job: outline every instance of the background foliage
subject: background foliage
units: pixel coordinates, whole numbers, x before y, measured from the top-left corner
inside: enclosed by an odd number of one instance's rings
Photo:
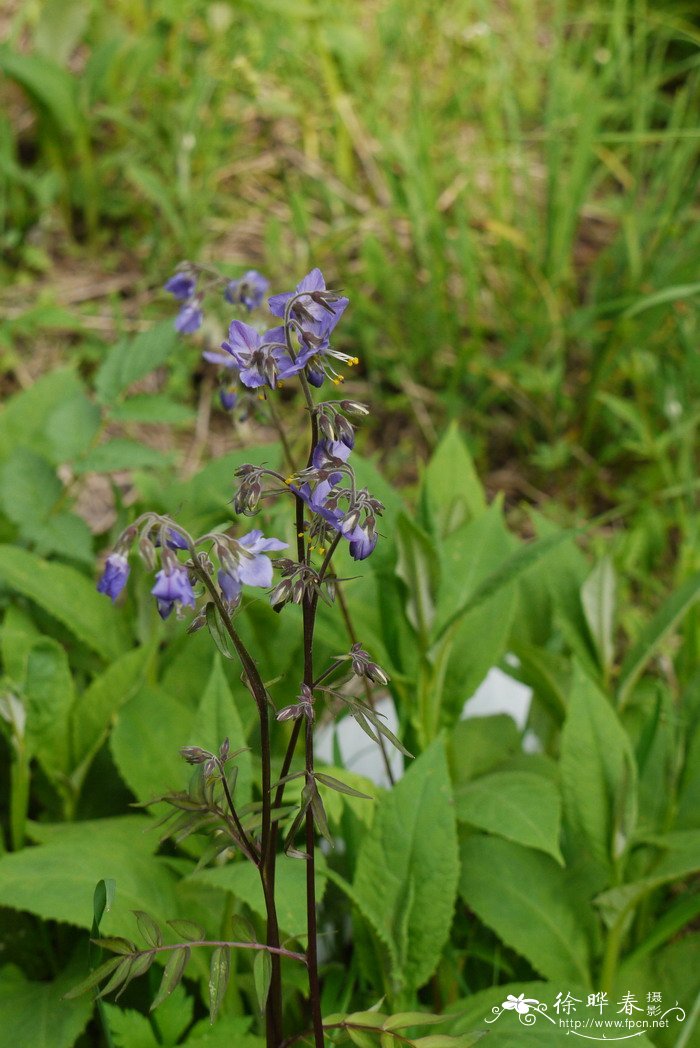
[[[0,231],[5,276],[0,335],[5,402],[0,415],[0,532],[3,849],[0,864],[2,1038],[55,1048],[103,1043],[90,1000],[58,1001],[86,970],[94,883],[114,877],[118,892],[102,930],[132,935],[134,909],[200,921],[211,935],[230,933],[234,914],[259,922],[262,903],[242,863],[198,869],[201,845],[159,846],[153,810],[129,807],[187,782],[178,747],[254,737],[254,718],[236,670],[180,624],[160,624],[143,578],[117,613],[94,590],[94,557],[141,508],[174,513],[195,531],[229,520],[234,467],[279,455],[262,418],[236,427],[213,406],[214,381],[194,345],[177,340],[158,288],[180,258],[221,259],[234,276],[254,264],[281,290],[316,263],[353,300],[342,335],[363,362],[347,389],[378,406],[364,433],[366,481],[388,505],[379,548],[346,592],[361,638],[390,673],[402,738],[417,757],[393,791],[352,779],[376,804],[328,794],[329,820],[345,846],[320,859],[325,1013],[368,1007],[384,993],[390,1007],[446,1010],[445,1032],[474,1031],[504,995],[659,989],[691,1010],[698,993],[700,722],[696,436],[698,420],[698,25],[691,4],[454,1],[436,8],[407,0],[222,3],[52,0],[3,6]],[[260,1044],[252,964],[240,957],[215,1029],[204,1014],[207,959],[194,959],[187,982],[150,1018],[148,988],[136,985],[103,1012],[114,1046]],[[281,704],[293,699],[298,682],[299,630],[292,613],[276,617],[263,601],[251,601],[242,620]],[[526,736],[506,715],[461,719],[463,706],[494,665],[534,689]],[[285,883],[283,929],[292,939],[304,929],[302,867],[289,859],[278,874]],[[334,614],[322,616],[318,662],[347,641]],[[302,989],[289,967],[287,1009],[302,1022]],[[529,1043],[533,1034],[492,1029],[493,1044]],[[692,1042],[675,1029],[653,1037],[658,1048]],[[213,316],[201,344],[221,337]]]

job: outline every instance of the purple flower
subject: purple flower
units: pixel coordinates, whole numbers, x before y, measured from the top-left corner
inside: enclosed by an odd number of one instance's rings
[[[225,300],[233,304],[242,304],[250,311],[259,307],[269,286],[269,281],[257,271],[249,270],[240,279],[229,282],[224,293]]]
[[[191,298],[194,293],[196,285],[196,278],[190,273],[185,271],[176,272],[164,285],[164,290],[170,293],[178,300],[185,300]]]
[[[126,557],[118,553],[112,553],[107,558],[102,576],[97,585],[98,591],[107,595],[114,601],[122,591],[128,579],[130,568]]]
[[[222,387],[219,391],[219,397],[223,410],[230,411],[237,405],[238,397],[234,387]]]
[[[157,598],[158,610],[162,618],[167,618],[176,603],[194,607],[195,603],[194,593],[189,578],[187,570],[183,567],[178,565],[169,570],[163,569],[156,574],[156,582],[151,591],[152,595]]]
[[[319,268],[314,268],[300,281],[294,292],[284,293],[272,296],[269,300],[269,306],[273,315],[284,318],[288,301],[294,296],[308,291],[309,295],[305,295],[296,302],[292,308],[292,313],[296,313],[304,328],[308,328],[312,321],[321,322],[327,327],[327,335],[334,328],[349,303],[348,298],[340,297],[324,306],[310,297],[310,293],[326,290],[325,280]]]
[[[272,562],[264,553],[286,549],[288,544],[274,538],[265,538],[259,529],[255,529],[237,540],[237,545],[243,548],[234,565],[230,562],[218,574],[219,585],[226,600],[231,601],[239,595],[242,584],[266,588],[272,584],[273,574]]]
[[[198,300],[189,300],[180,310],[175,320],[174,325],[177,331],[183,334],[191,334],[197,331],[203,322],[203,315]]]
[[[256,388],[267,385],[274,389],[278,380],[300,370],[303,364],[291,361],[285,349],[284,329],[280,327],[272,329],[261,335],[253,327],[235,319],[230,325],[228,340],[222,343],[222,348],[233,357],[234,366],[239,369],[241,382],[249,388]]]
[[[295,291],[274,296],[269,299],[270,311],[277,316],[284,317],[290,300],[296,298],[290,310],[290,315],[299,339],[299,350],[294,363],[306,367],[307,378],[312,385],[320,387],[328,373],[335,383],[341,380],[328,359],[333,358],[346,365],[353,366],[359,362],[357,358],[331,348],[330,337],[349,302],[347,298],[328,292],[320,269],[314,269],[298,284]]]

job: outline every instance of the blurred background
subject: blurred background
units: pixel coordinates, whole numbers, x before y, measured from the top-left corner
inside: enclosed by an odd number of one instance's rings
[[[29,386],[40,374],[70,360],[87,375],[118,337],[172,313],[160,288],[180,259],[218,260],[234,274],[254,265],[280,290],[315,264],[353,299],[341,337],[361,358],[360,384],[369,384],[382,406],[374,442],[386,472],[409,483],[448,419],[458,419],[490,488],[504,490],[511,502],[553,497],[590,515],[647,495],[645,531],[653,555],[661,557],[680,521],[658,511],[658,491],[690,482],[698,403],[698,107],[700,22],[695,4],[636,0],[567,2],[456,0],[435,7],[416,0],[205,2],[201,0],[4,0],[0,17],[0,242],[3,256],[0,340],[4,395]],[[184,402],[197,403],[196,354],[183,352],[168,379]]]

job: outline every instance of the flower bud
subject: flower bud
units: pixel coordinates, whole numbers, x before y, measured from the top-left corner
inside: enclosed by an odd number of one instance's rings
[[[339,402],[342,410],[348,414],[360,416],[366,416],[371,412],[368,406],[356,401],[348,400],[343,400]]]

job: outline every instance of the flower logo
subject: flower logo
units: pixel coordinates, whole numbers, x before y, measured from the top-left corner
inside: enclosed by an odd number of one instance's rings
[[[516,997],[510,993],[502,1004],[502,1008],[506,1010],[513,1010],[521,1015],[528,1014],[531,1006],[535,1006],[540,1003],[539,1000],[526,998],[524,993]]]

